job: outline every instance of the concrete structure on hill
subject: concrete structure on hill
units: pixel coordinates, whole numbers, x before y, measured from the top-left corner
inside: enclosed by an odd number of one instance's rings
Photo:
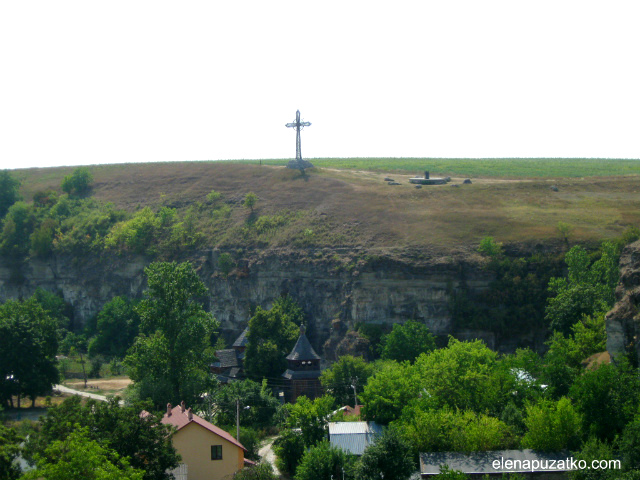
[[[472,478],[501,478],[506,474],[518,474],[528,479],[551,480],[558,480],[568,478],[566,474],[571,468],[571,454],[567,452],[543,452],[526,449],[524,450],[510,450],[464,453],[456,452],[446,452],[424,453],[419,454],[421,476],[426,479],[439,474],[442,466],[446,465],[452,470],[460,471]]]
[[[300,335],[295,345],[290,354],[286,357],[288,364],[288,369],[281,375],[286,379],[286,384],[284,393],[285,401],[294,403],[299,396],[304,395],[311,399],[314,399],[321,395],[321,385],[319,379],[321,374],[320,365],[320,357],[314,350],[305,334],[305,327],[301,324],[300,331]]]
[[[246,450],[238,440],[234,439],[232,435],[192,413],[190,408],[186,410],[184,402],[179,406],[173,407],[168,403],[167,410],[161,421],[163,424],[172,425],[177,429],[172,438],[173,446],[182,458],[182,464],[175,470],[176,478],[183,480],[220,480],[231,477],[248,463],[244,457]]]
[[[362,455],[367,447],[375,442],[377,436],[382,433],[382,427],[374,422],[369,422],[361,421],[359,422],[330,422],[328,427],[329,429],[329,440],[332,446],[342,449],[345,453],[353,455]]]

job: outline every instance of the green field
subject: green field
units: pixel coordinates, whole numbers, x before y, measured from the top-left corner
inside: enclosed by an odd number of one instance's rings
[[[449,158],[354,158],[338,159],[319,158],[310,160],[316,167],[391,172],[403,172],[421,174],[426,170],[435,173],[453,176],[516,178],[552,178],[563,177],[567,178],[607,176],[640,175],[640,160],[632,159],[603,159],[589,158],[581,159],[543,158],[495,158],[481,159]],[[261,160],[264,165],[284,165],[290,160]],[[241,162],[255,164],[259,160],[246,160]]]

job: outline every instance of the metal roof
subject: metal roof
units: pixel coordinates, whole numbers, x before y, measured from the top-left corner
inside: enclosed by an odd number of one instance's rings
[[[329,438],[331,445],[335,446],[350,454],[357,455],[362,455],[367,447],[371,444],[375,442],[375,436],[382,434],[382,427],[374,422],[331,422],[329,425]]]
[[[571,470],[571,465],[564,465],[570,456],[569,452],[556,452],[550,453],[527,449],[523,450],[509,450],[465,453],[451,452],[419,453],[421,475],[439,475],[441,465],[448,465],[451,469],[461,471],[466,474],[489,474],[516,473],[525,473],[534,471],[559,472]],[[494,468],[495,461],[498,467]]]

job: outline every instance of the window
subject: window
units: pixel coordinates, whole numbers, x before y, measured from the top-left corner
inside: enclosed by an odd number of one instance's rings
[[[211,448],[211,460],[222,460],[222,445],[212,445]]]

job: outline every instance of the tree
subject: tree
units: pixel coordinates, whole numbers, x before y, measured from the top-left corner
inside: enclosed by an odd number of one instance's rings
[[[159,407],[169,402],[179,404],[182,400],[192,404],[202,392],[206,391],[209,380],[209,366],[214,354],[210,344],[210,337],[219,324],[202,306],[196,299],[205,295],[207,290],[189,263],[157,262],[148,266],[145,270],[148,286],[145,296],[136,309],[141,319],[141,334],[136,340],[125,360],[130,376],[135,383],[141,398],[151,398],[154,404]]]
[[[104,305],[97,317],[96,330],[96,335],[91,341],[89,345],[89,353],[93,356],[99,354],[122,359],[126,354],[127,350],[132,346],[139,332],[140,318],[136,310],[137,303],[130,300],[125,297],[117,296]]]
[[[334,401],[333,397],[325,395],[312,401],[305,396],[298,397],[295,404],[286,404],[285,407],[287,413],[287,417],[285,421],[285,427],[292,429],[300,429],[302,434],[303,443],[307,448],[315,444],[327,436],[328,418],[331,412]]]
[[[16,480],[20,474],[20,469],[15,461],[20,453],[20,449],[19,445],[21,440],[14,429],[3,425],[0,422],[0,478],[8,480]]]
[[[28,253],[30,244],[30,236],[35,222],[35,218],[31,207],[24,202],[20,201],[12,205],[8,210],[4,220],[2,231],[0,238],[0,252],[6,255],[20,258],[25,256]]]
[[[405,324],[394,324],[391,332],[382,338],[382,358],[391,360],[402,361],[406,360],[412,362],[422,353],[428,353],[435,349],[435,338],[424,324],[412,320],[408,320]]]
[[[245,196],[243,205],[247,208],[249,208],[252,213],[253,209],[257,202],[258,198],[256,194],[252,192],[248,192]]]
[[[553,277],[549,283],[549,291],[553,296],[549,298],[545,313],[552,329],[557,330],[565,334],[569,333],[570,327],[587,315],[597,315],[601,312],[607,312],[614,303],[614,292],[618,279],[618,248],[612,242],[604,242],[601,247],[601,254],[599,259],[591,264],[589,256],[585,249],[580,246],[575,246],[566,254],[565,259],[568,269],[568,274],[566,278]]]
[[[284,429],[273,443],[273,448],[277,457],[276,462],[278,469],[282,472],[288,474],[291,478],[295,473],[298,465],[305,451],[305,446],[301,431],[288,429]]]
[[[348,405],[355,406],[355,401],[353,389],[353,385],[361,389],[367,382],[369,378],[373,373],[373,366],[365,361],[362,357],[355,357],[350,355],[346,355],[341,357],[329,368],[323,371],[320,380],[322,385],[335,399],[337,405],[341,406]]]
[[[266,461],[262,461],[254,466],[248,468],[244,468],[240,470],[233,476],[233,480],[278,480],[279,477],[274,474],[272,465]]]
[[[19,200],[20,200],[19,190],[20,182],[12,176],[8,170],[2,170],[0,173],[0,220],[5,216],[11,206]]]
[[[0,306],[0,401],[12,403],[12,396],[17,396],[19,409],[21,396],[29,396],[34,403],[37,396],[45,394],[51,390],[51,385],[58,382],[58,373],[55,356],[57,352],[57,323],[45,313],[35,299],[32,298],[22,302],[16,301],[9,301]]]
[[[64,192],[71,194],[81,195],[87,193],[93,181],[93,177],[90,171],[87,167],[79,167],[73,171],[73,173],[64,177],[61,187]]]
[[[481,240],[478,248],[478,252],[488,257],[495,258],[501,255],[503,247],[502,243],[498,242],[491,236],[487,236]]]
[[[132,467],[144,470],[144,480],[167,480],[171,478],[167,471],[178,466],[179,458],[171,442],[171,428],[161,423],[161,416],[152,414],[141,415],[141,411],[150,406],[141,403],[128,406],[120,406],[118,397],[113,397],[107,402],[89,400],[84,406],[80,397],[75,396],[65,400],[62,404],[49,409],[46,416],[41,419],[41,428],[39,433],[31,435],[24,451],[42,455],[46,453],[47,446],[57,441],[63,441],[79,430],[91,440],[97,442],[114,451],[122,458],[127,458]]]
[[[258,306],[249,323],[248,342],[245,354],[244,366],[247,376],[255,379],[270,378],[279,378],[286,368],[287,363],[285,358],[291,351],[299,334],[299,326],[303,321],[303,313],[300,307],[288,296],[283,296],[275,300],[271,309],[267,311]]]
[[[559,451],[565,449],[574,449],[580,444],[582,417],[569,398],[563,397],[558,401],[542,400],[535,404],[528,405],[526,409],[527,414],[525,421],[527,431],[522,440],[522,444],[525,448],[529,448],[546,451]]]
[[[386,480],[407,480],[413,472],[415,467],[412,459],[410,446],[401,436],[399,432],[391,428],[387,428],[383,432],[376,440],[374,444],[370,445],[365,451],[361,458],[358,470],[358,478],[364,480],[378,480],[382,478]]]
[[[560,221],[556,224],[556,228],[560,236],[567,247],[569,246],[569,237],[571,233],[573,230],[573,226],[565,222]]]
[[[337,479],[341,479],[343,475],[343,471],[348,462],[347,457],[343,450],[332,446],[326,439],[311,448],[304,453],[296,470],[294,480],[324,480],[333,478]]]
[[[232,256],[229,253],[225,252],[219,256],[217,264],[218,264],[218,268],[224,277],[227,277],[231,271],[235,268],[236,264]]]
[[[141,480],[145,478],[143,471],[132,467],[127,459],[123,458],[111,449],[90,438],[88,428],[78,428],[70,433],[68,437],[55,441],[46,448],[43,453],[34,455],[37,469],[27,473],[23,478],[27,480],[34,480],[42,478],[49,480]]]

